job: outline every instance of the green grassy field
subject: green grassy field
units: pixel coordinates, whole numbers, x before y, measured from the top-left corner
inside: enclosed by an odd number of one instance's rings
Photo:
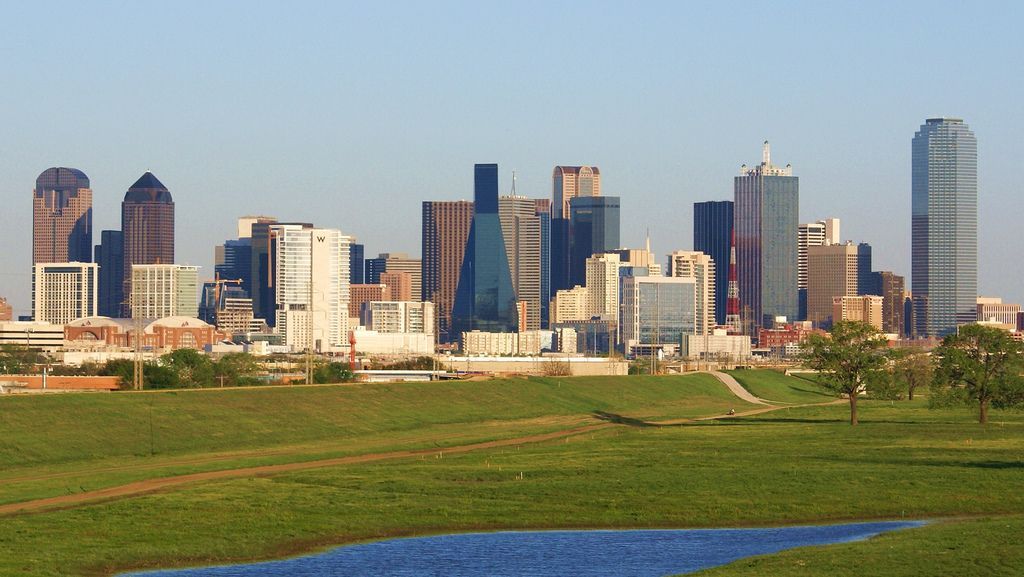
[[[164,492],[50,512],[6,516],[0,524],[0,575],[107,575],[124,568],[176,566],[274,557],[334,544],[399,535],[515,528],[592,527],[692,527],[753,526],[887,518],[952,519],[858,543],[798,550],[742,561],[705,573],[709,575],[1018,575],[1024,573],[1024,555],[1017,536],[1024,530],[1024,415],[998,411],[989,426],[977,426],[969,409],[930,411],[921,403],[864,401],[860,427],[846,425],[846,406],[796,407],[744,418],[660,427],[618,426],[553,442],[442,456],[438,455],[203,483]],[[538,381],[522,387],[534,397],[522,406],[476,408],[480,396],[506,398],[511,382],[496,392],[480,383],[455,384],[449,404],[462,409],[465,423],[494,420],[497,412],[515,420],[551,415],[584,418],[592,409],[648,419],[714,413],[737,402],[721,393],[725,388],[693,377],[627,378],[624,382],[592,385],[589,380]],[[240,449],[246,443],[196,439],[207,450]],[[413,389],[430,411],[441,404],[426,390]],[[289,443],[321,438],[280,431]],[[277,408],[253,404],[249,420]],[[71,406],[88,402],[117,403],[112,394],[98,401],[63,400]],[[403,386],[382,387],[380,395],[401,395]],[[399,412],[414,422],[419,409],[410,405]],[[396,400],[374,405],[387,416]],[[177,455],[189,454],[185,438]],[[67,457],[52,448],[54,462]],[[276,421],[268,416],[268,439]],[[373,386],[359,393],[373,397]]]
[[[763,399],[777,403],[789,403],[796,404],[825,402],[837,396],[811,381],[800,377],[790,377],[778,371],[770,370],[734,370],[725,372],[731,375],[747,389],[755,395]]]

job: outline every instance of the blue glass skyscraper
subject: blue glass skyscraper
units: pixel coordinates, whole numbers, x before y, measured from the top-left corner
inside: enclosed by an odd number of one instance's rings
[[[976,321],[977,285],[977,142],[974,134],[960,118],[931,118],[922,125],[912,140],[912,289],[917,336],[942,336],[955,332],[957,325]]]
[[[608,252],[620,248],[620,198],[616,196],[581,196],[573,198],[569,201],[569,220],[570,236],[569,241],[570,267],[569,286],[586,285],[586,260],[595,254]]]
[[[452,312],[452,331],[455,335],[474,330],[489,332],[515,332],[517,328],[516,299],[499,217],[498,188],[498,166],[494,164],[476,164],[475,168],[474,187],[474,214],[461,269]]]
[[[694,203],[693,249],[710,255],[715,265],[715,318],[718,325],[725,325],[729,262],[733,224],[733,201],[709,201]]]

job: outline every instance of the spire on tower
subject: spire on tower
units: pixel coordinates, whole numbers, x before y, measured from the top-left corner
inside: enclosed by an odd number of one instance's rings
[[[768,140],[765,140],[763,144],[763,158],[762,162],[763,166],[767,167],[771,165],[770,157],[771,155],[770,150],[770,146]]]
[[[728,280],[725,324],[731,326],[733,334],[742,334],[744,329],[740,315],[740,305],[738,281],[737,275],[735,230],[733,229],[730,244],[730,259],[728,273]]]

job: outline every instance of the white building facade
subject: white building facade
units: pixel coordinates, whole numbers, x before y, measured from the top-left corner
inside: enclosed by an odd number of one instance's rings
[[[38,263],[33,266],[33,319],[38,322],[63,325],[77,319],[96,315],[97,305],[97,289],[98,265],[94,263],[69,262],[65,263]]]
[[[132,271],[130,301],[133,318],[154,319],[177,316],[198,318],[198,267],[172,264],[136,264],[131,267]]]

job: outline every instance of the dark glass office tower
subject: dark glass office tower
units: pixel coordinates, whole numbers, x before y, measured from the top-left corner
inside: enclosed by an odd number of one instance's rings
[[[616,196],[582,196],[573,198],[569,201],[570,219],[570,286],[580,285],[585,287],[586,279],[586,260],[595,254],[608,252],[620,248],[620,198]]]
[[[730,245],[733,227],[733,201],[709,201],[694,203],[693,249],[709,255],[715,263],[715,322],[724,326],[728,293],[728,275],[730,256]]]
[[[364,244],[351,244],[349,253],[350,263],[350,284],[363,284],[364,274]]]
[[[364,259],[364,265],[365,269],[364,276],[365,284],[380,284],[380,275],[387,270],[387,258],[383,256],[380,256],[376,258]]]
[[[960,118],[931,118],[922,125],[912,140],[912,269],[911,290],[914,300],[914,312],[917,336],[943,336],[955,332],[957,325],[976,321],[977,277],[977,142],[974,134]]]
[[[97,311],[100,316],[117,317],[121,314],[121,306],[124,299],[124,279],[123,238],[121,230],[103,230],[101,234],[101,243],[95,247],[95,262],[99,265],[97,293]]]
[[[552,295],[559,290],[563,290],[572,288],[570,281],[570,227],[568,218],[551,218],[551,228],[550,273],[551,291]]]
[[[742,167],[742,175],[734,178],[734,226],[736,233],[737,265],[741,316],[745,334],[750,334],[751,324],[770,327],[777,316],[784,316],[789,320],[797,319],[799,311],[798,288],[798,218],[799,180],[792,173],[791,166],[779,167],[771,164],[770,149],[767,140],[764,144],[762,164],[752,168]]]
[[[452,331],[454,335],[474,330],[489,332],[515,332],[517,328],[516,300],[499,218],[498,201],[498,166],[494,164],[476,164],[475,168],[474,189],[474,214],[460,273],[452,314]]]
[[[215,266],[215,273],[220,279],[229,280],[241,280],[240,287],[248,296],[252,292],[252,238],[241,238],[241,239],[227,240],[223,246],[223,262]]]
[[[541,239],[541,328],[546,329],[549,325],[549,307],[551,298],[553,294],[551,288],[551,256],[552,252],[551,241],[551,202],[546,199],[536,199],[536,213],[540,221]]]
[[[878,284],[877,280],[872,271],[872,248],[870,243],[858,243],[857,252],[857,265],[858,269],[857,284],[857,295],[882,295],[881,288]]]

